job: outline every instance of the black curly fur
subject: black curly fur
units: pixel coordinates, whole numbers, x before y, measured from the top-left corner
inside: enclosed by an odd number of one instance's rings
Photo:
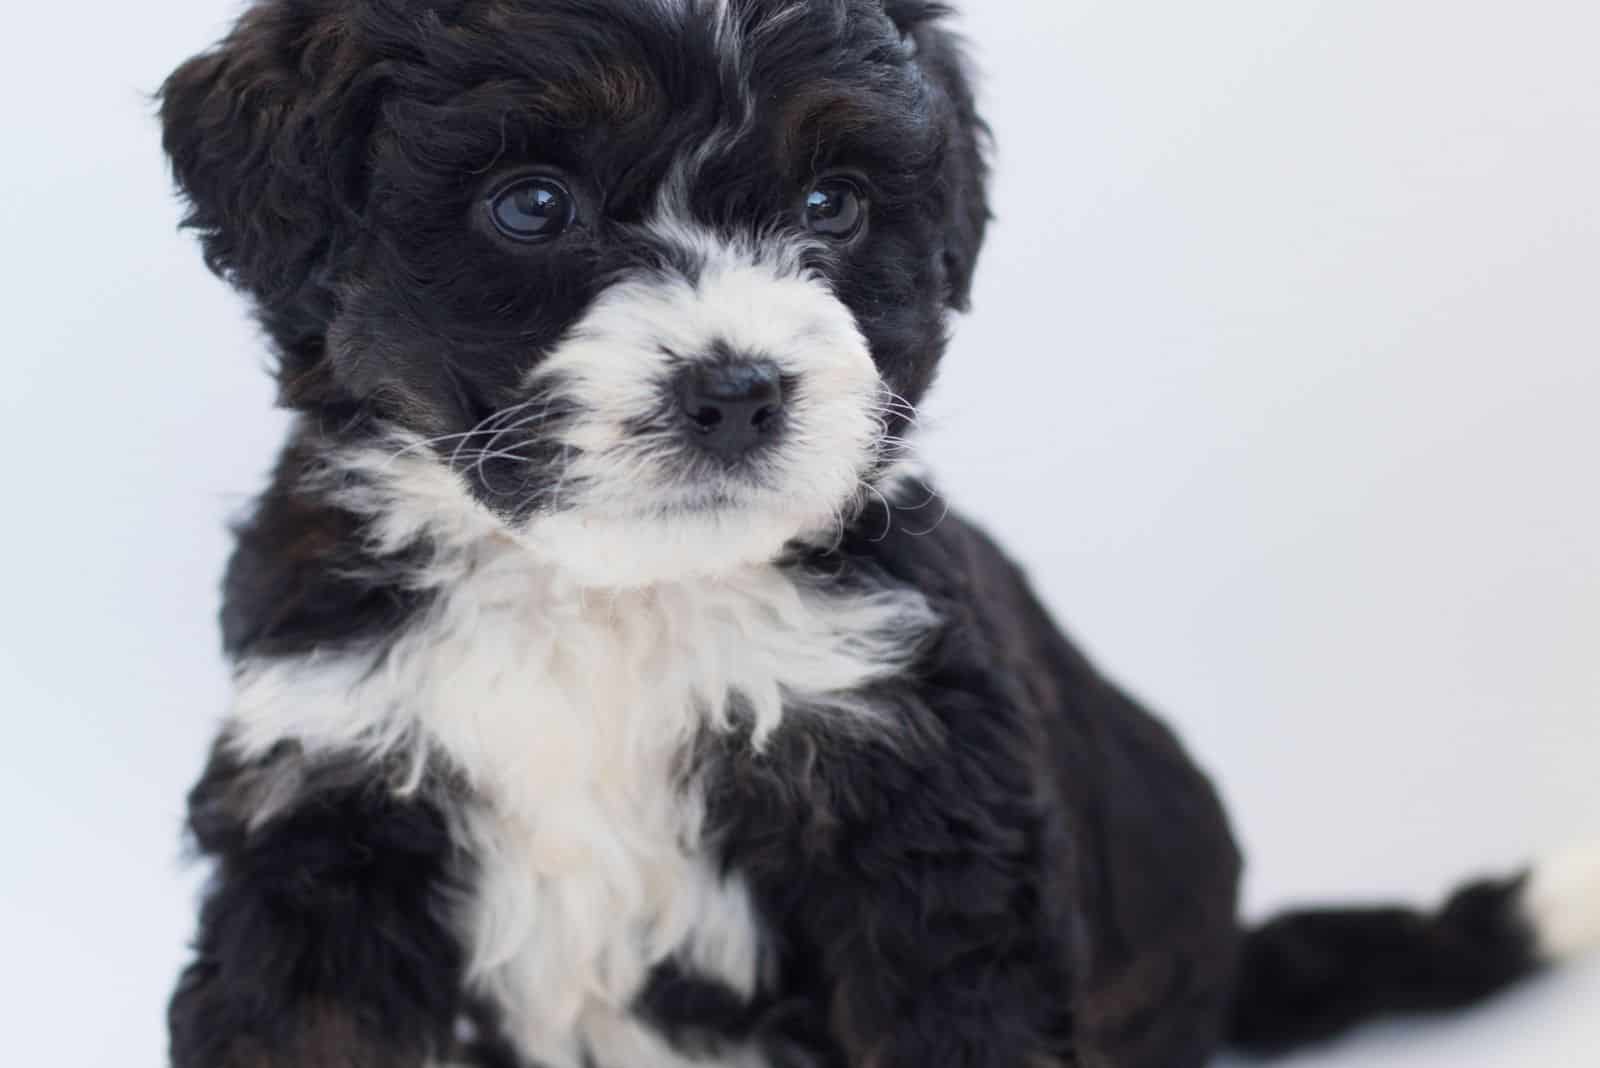
[[[288,746],[257,764],[240,764],[220,744],[188,804],[195,848],[217,862],[201,915],[195,958],[181,978],[170,1008],[172,1062],[176,1065],[400,1065],[452,1049],[455,1021],[463,1005],[460,949],[445,922],[449,891],[469,875],[455,850],[439,804],[421,797],[398,800],[360,759],[309,758]],[[288,789],[293,805],[277,810],[274,797]]]

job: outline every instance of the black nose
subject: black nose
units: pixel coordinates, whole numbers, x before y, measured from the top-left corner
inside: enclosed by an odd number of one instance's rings
[[[770,362],[739,360],[714,362],[686,368],[679,375],[677,387],[681,409],[691,437],[702,448],[726,459],[734,459],[752,452],[774,438],[783,421],[784,391],[779,370]]]

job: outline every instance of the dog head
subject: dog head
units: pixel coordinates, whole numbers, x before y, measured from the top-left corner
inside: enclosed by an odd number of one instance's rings
[[[943,7],[927,0],[258,0],[219,47],[179,67],[162,89],[163,140],[210,266],[251,297],[277,350],[283,401],[354,439],[403,443],[453,475],[468,500],[520,540],[596,584],[633,584],[772,558],[789,542],[834,528],[889,467],[944,348],[947,310],[964,306],[987,218],[982,126]]]

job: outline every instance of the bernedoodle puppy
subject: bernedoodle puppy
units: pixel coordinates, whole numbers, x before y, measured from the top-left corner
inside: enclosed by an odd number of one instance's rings
[[[986,226],[986,134],[945,9],[927,0],[257,0],[218,46],[178,68],[160,92],[165,146],[210,267],[250,298],[275,354],[282,401],[297,417],[270,485],[238,527],[221,620],[237,692],[189,811],[193,843],[214,866],[190,963],[170,1004],[171,1056],[177,1068],[420,1068],[449,1062],[565,1068],[752,1066],[1184,1068],[1228,1042],[1271,1049],[1325,1036],[1373,1012],[1462,1006],[1595,939],[1600,922],[1600,861],[1593,854],[1464,890],[1435,915],[1382,909],[1295,914],[1247,934],[1235,918],[1239,858],[1214,793],[1169,733],[1068,644],[1002,551],[928,489],[906,442],[968,291]]]

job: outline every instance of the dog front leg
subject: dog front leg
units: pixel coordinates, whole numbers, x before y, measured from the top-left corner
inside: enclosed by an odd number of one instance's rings
[[[1002,889],[980,859],[948,856],[938,861],[904,856],[905,877],[889,876],[858,885],[821,935],[832,991],[831,1028],[853,1067],[872,1068],[1079,1068],[1072,993],[1066,972],[1066,938],[1040,923],[1022,883]]]
[[[190,822],[198,846],[217,866],[203,906],[194,960],[183,973],[168,1010],[172,1068],[423,1068],[448,1054],[459,1003],[461,953],[440,916],[448,891],[451,844],[441,812],[422,800],[395,798],[376,783],[362,781],[357,767],[305,766],[298,753],[284,753],[265,763],[241,764],[220,749],[191,797]],[[299,794],[285,801],[286,783],[298,786]]]
[[[713,810],[724,832],[729,863],[744,873],[820,985],[812,1001],[851,1068],[1079,1068],[1086,1063],[1074,1017],[1078,943],[1074,930],[1070,839],[1062,810],[1038,784],[1027,731],[994,714],[979,721],[987,734],[960,745],[937,733],[926,746],[900,739],[861,743],[799,731],[780,737],[759,757],[728,756]]]

